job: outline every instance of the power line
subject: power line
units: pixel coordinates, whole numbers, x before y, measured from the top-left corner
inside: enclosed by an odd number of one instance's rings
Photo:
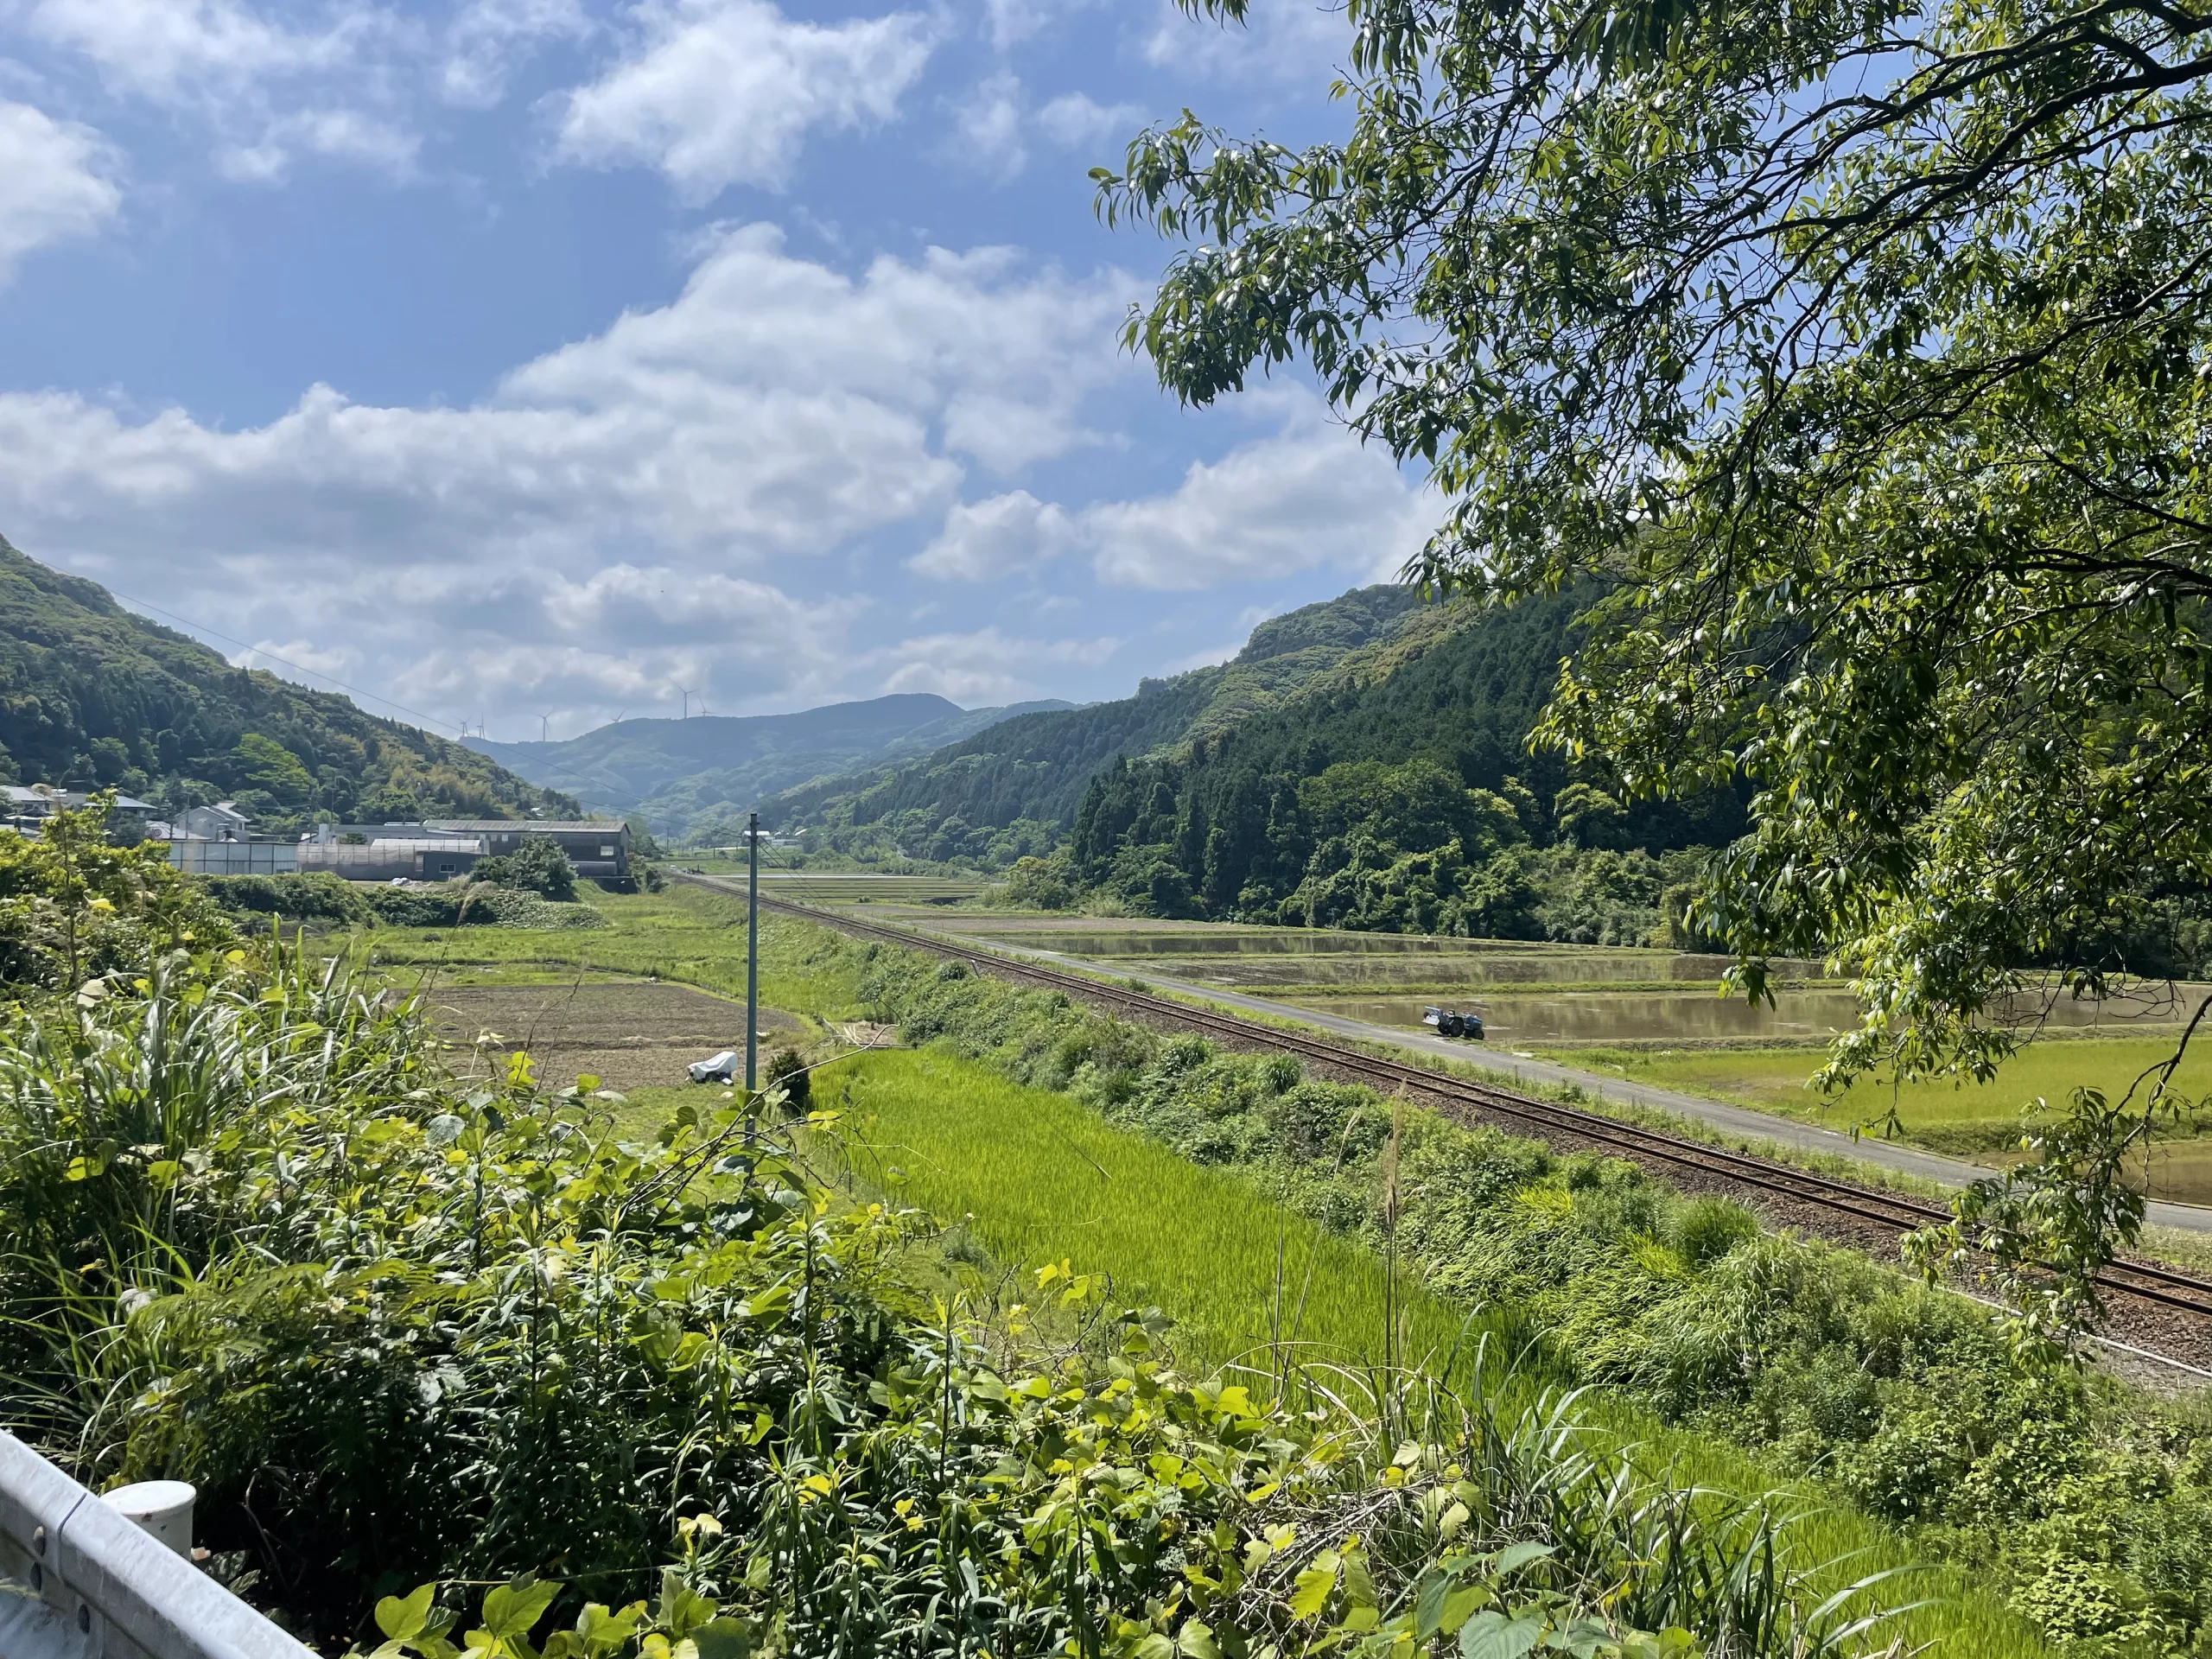
[[[354,687],[331,676],[290,661],[259,645],[240,640],[168,609],[111,588],[110,594],[130,603],[172,620],[195,632],[204,633],[311,677],[319,677],[353,696],[382,703],[423,721],[439,725],[455,722],[464,738],[468,733],[466,721],[456,722],[423,713],[385,696]]]

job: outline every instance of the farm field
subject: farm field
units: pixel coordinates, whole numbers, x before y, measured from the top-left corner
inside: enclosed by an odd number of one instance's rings
[[[433,984],[425,998],[425,1012],[448,1049],[448,1065],[460,1074],[500,1070],[508,1053],[526,1051],[537,1063],[536,1076],[543,1087],[565,1087],[582,1073],[598,1077],[604,1087],[623,1091],[688,1084],[685,1065],[725,1048],[742,1051],[745,1037],[744,1004],[684,986],[664,982],[574,979],[564,984]],[[760,1024],[764,1045],[799,1027],[793,1015],[763,1008]]]
[[[1247,1179],[1190,1162],[1146,1137],[1111,1127],[1069,1096],[1020,1085],[939,1048],[853,1055],[815,1074],[816,1105],[842,1113],[847,1138],[838,1160],[867,1192],[887,1191],[965,1230],[1019,1286],[1036,1266],[1066,1260],[1075,1272],[1110,1274],[1115,1301],[1158,1305],[1176,1320],[1179,1348],[1209,1364],[1249,1365],[1263,1382],[1281,1357],[1358,1374],[1395,1357],[1466,1378],[1472,1342],[1491,1325],[1401,1274],[1387,1298],[1385,1266],[1372,1250],[1321,1230]],[[517,982],[529,970],[505,952],[474,969],[442,957],[445,982],[433,990],[462,1027],[478,1015],[528,1014],[547,1078],[601,1048],[613,1019],[681,1041],[705,997],[669,982]],[[1670,1429],[1616,1398],[1589,1395],[1577,1413],[1604,1441],[1631,1447],[1640,1465],[1674,1480],[1757,1497],[1789,1485],[1758,1460],[1700,1435]],[[2043,1651],[2026,1629],[1951,1572],[1913,1573],[1910,1597],[1935,1599],[1892,1631],[1937,1655],[2024,1656]],[[1802,1560],[1840,1561],[1831,1587],[1911,1560],[1911,1552],[1886,1529],[1806,1491],[1781,1499]],[[852,986],[773,969],[820,935],[804,925],[777,922],[772,930],[766,976],[789,1028],[818,1030],[851,1006]],[[665,928],[667,914],[654,899],[624,900],[617,926],[594,938],[634,931],[626,956]],[[690,1092],[639,1080],[623,1114],[642,1131]],[[515,938],[574,951],[577,938],[548,933]],[[702,960],[669,947],[658,953],[664,964]],[[1399,1308],[1395,1338],[1384,1336],[1385,1303]],[[833,991],[826,1005],[808,1006],[809,987]],[[453,982],[473,976],[504,982],[467,987]],[[699,894],[709,912],[723,903]]]
[[[1665,951],[1243,927],[1214,924],[945,912],[885,906],[886,918],[985,942],[1008,944],[1240,990],[1381,1025],[1414,1030],[1429,1004],[1469,1008],[1484,1014],[1491,1046],[1837,1128],[1878,1124],[1895,1109],[1891,1135],[1929,1150],[1999,1165],[2017,1154],[2024,1107],[2038,1097],[2062,1104],[2075,1087],[2096,1088],[2116,1098],[2165,1052],[2204,987],[2183,987],[2177,1000],[2161,988],[2102,1003],[2062,1001],[2050,1011],[2047,1036],[2017,1056],[1987,1084],[1865,1079],[1840,1096],[1821,1096],[1805,1087],[1828,1038],[1854,1020],[1857,1004],[1842,982],[1816,978],[1820,963],[1789,963],[1770,1008],[1718,994],[1723,957]],[[2156,1198],[2212,1204],[2212,1138],[2199,1140],[2200,1116],[2185,1111],[2167,1125],[2136,1177]],[[2174,1079],[2177,1091],[2195,1099],[2212,1092],[2212,1054],[2198,1048]]]
[[[954,1226],[973,1243],[955,1255],[995,1279],[1007,1300],[1027,1294],[1027,1270],[1065,1259],[1075,1272],[1111,1274],[1114,1298],[1167,1309],[1185,1353],[1271,1370],[1274,1342],[1296,1342],[1306,1359],[1371,1367],[1383,1354],[1382,1261],[1372,1249],[1283,1205],[1264,1170],[1209,1167],[1149,1136],[1112,1125],[1083,1101],[1022,1083],[944,1046],[849,1056],[816,1074],[816,1106],[839,1112],[857,1141],[843,1164],[862,1196],[888,1191]],[[588,931],[529,933],[506,929],[371,936],[387,973],[432,975],[433,998],[448,999],[458,1035],[485,1014],[536,1014],[542,1076],[592,1068],[611,1082],[602,1039],[623,1017],[636,1022],[626,1037],[710,1038],[686,1023],[701,987],[728,995],[742,988],[741,907],[735,896],[681,888],[659,895],[599,900],[613,925]],[[763,1001],[790,1020],[776,1040],[810,1042],[813,1058],[836,1052],[832,1027],[861,1015],[860,950],[809,924],[764,918]],[[1708,1430],[1672,1427],[1603,1389],[1586,1398],[1585,1417],[1677,1478],[1746,1494],[1786,1484],[1775,1468]],[[1997,1603],[1946,1573],[1940,1605],[1915,1615],[1914,1640],[1936,1653],[2019,1655],[2042,1650]],[[1681,1060],[1743,1067],[1778,1095],[1815,1061],[1808,1046],[1572,1049],[1569,1057],[1623,1076],[1628,1065]],[[1798,1501],[1819,1513],[1798,1535],[1809,1556],[1864,1547],[1859,1568],[1911,1554],[1897,1533],[1809,1491]],[[1431,1295],[1409,1274],[1391,1293],[1402,1310],[1397,1351],[1440,1361],[1463,1343],[1468,1303]],[[642,1135],[696,1092],[638,1073],[623,1113]],[[2106,1049],[2110,1061],[2129,1045],[2069,1042],[2033,1052]],[[626,1040],[613,1050],[647,1067],[662,1058]],[[990,923],[972,911],[948,911],[967,923]]]
[[[1279,1344],[1301,1363],[1365,1370],[1391,1357],[1465,1381],[1473,1344],[1495,1325],[1427,1292],[1407,1274],[1394,1290],[1402,1319],[1394,1340],[1385,1342],[1383,1265],[1372,1252],[1332,1236],[1239,1179],[1185,1161],[1143,1137],[1114,1128],[1069,1096],[1009,1083],[980,1065],[934,1050],[858,1055],[817,1075],[817,1102],[851,1114],[852,1165],[944,1222],[963,1223],[999,1262],[1024,1269],[1065,1259],[1077,1272],[1111,1273],[1116,1300],[1157,1303],[1179,1320],[1181,1339],[1214,1364],[1243,1364],[1266,1377]],[[1783,1480],[1755,1460],[1700,1437],[1670,1429],[1620,1402],[1586,1395],[1582,1420],[1614,1444],[1636,1446],[1638,1463],[1675,1481],[1750,1495],[1770,1493],[1802,1516],[1788,1535],[1808,1560],[1849,1561],[1831,1588],[1915,1559],[1891,1533],[1808,1491],[1788,1497]],[[2005,1655],[2041,1651],[2031,1635],[1955,1573],[1923,1571],[1912,1574],[1915,1595],[1936,1602],[1884,1632],[1939,1655]]]
[[[2017,1154],[2020,1137],[2031,1124],[2026,1112],[2038,1098],[2059,1108],[2075,1088],[2094,1088],[2117,1100],[2173,1051],[2171,1039],[2140,1036],[2120,1039],[2052,1039],[2036,1044],[2008,1061],[1990,1083],[1864,1078],[1840,1093],[1822,1095],[1805,1083],[1820,1057],[1802,1048],[1729,1047],[1635,1050],[1606,1047],[1555,1051],[1547,1056],[1592,1070],[1699,1094],[1802,1121],[1876,1135],[1890,1132],[1932,1150],[1998,1164]],[[2196,1105],[2212,1097],[2212,1055],[2195,1045],[2173,1077],[2172,1090],[2190,1103],[2178,1109],[2134,1173],[2153,1196],[2185,1203],[2212,1204],[2212,1138],[2202,1135],[2209,1117]],[[1897,1127],[1889,1132],[1884,1121],[1894,1110]]]

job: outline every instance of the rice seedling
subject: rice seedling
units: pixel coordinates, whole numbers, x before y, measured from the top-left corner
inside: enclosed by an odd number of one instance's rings
[[[1109,1280],[1119,1300],[1155,1302],[1179,1320],[1180,1336],[1208,1365],[1244,1367],[1255,1379],[1338,1374],[1366,1383],[1396,1374],[1392,1360],[1466,1388],[1497,1384],[1476,1373],[1479,1355],[1522,1351],[1528,1328],[1500,1311],[1478,1312],[1434,1294],[1402,1269],[1394,1278],[1378,1255],[1294,1213],[1254,1182],[1179,1158],[1154,1141],[1112,1126],[1069,1096],[1016,1084],[944,1049],[858,1055],[817,1075],[817,1100],[842,1112],[851,1170],[948,1223],[963,1224],[1001,1261],[1029,1266],[1058,1263]],[[1672,1429],[1616,1397],[1580,1395],[1573,1414],[1630,1467],[1669,1486],[1728,1494],[1737,1505],[1775,1503],[1788,1518],[1781,1536],[1797,1560],[1843,1563],[1813,1579],[1827,1592],[1914,1564],[1915,1554],[1887,1529],[1709,1439]],[[1885,1634],[1957,1659],[1996,1659],[2044,1651],[2031,1630],[1954,1572],[1913,1573],[1910,1599],[1928,1600]],[[1511,1389],[1541,1389],[1541,1367],[1509,1371]]]

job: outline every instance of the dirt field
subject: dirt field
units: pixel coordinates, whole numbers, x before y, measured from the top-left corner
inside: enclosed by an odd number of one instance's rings
[[[586,984],[439,988],[429,998],[429,1016],[449,1048],[448,1062],[458,1074],[502,1065],[509,1052],[525,1048],[537,1063],[540,1082],[559,1087],[586,1073],[599,1077],[605,1087],[620,1090],[685,1084],[685,1065],[728,1047],[743,1052],[744,1007],[686,986],[666,983]],[[761,1011],[764,1052],[776,1033],[796,1029],[789,1016]],[[488,1033],[480,1058],[473,1052]]]

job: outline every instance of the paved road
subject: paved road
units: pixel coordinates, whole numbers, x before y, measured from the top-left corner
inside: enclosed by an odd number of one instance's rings
[[[1478,1065],[1527,1084],[1576,1084],[1605,1101],[1635,1103],[1707,1124],[1731,1136],[1825,1153],[1899,1171],[1956,1188],[1991,1173],[1986,1167],[1890,1141],[1864,1138],[1682,1092],[1421,1033],[1369,1022],[1139,969],[1145,982],[1191,995],[1235,1010],[1295,1021],[1340,1036]],[[1129,962],[1109,963],[992,940],[994,949],[1061,966],[1123,979],[1133,970]],[[2147,1219],[2155,1224],[2212,1233],[2212,1208],[2154,1201],[2146,1205]],[[973,945],[983,940],[939,933],[942,939]]]

